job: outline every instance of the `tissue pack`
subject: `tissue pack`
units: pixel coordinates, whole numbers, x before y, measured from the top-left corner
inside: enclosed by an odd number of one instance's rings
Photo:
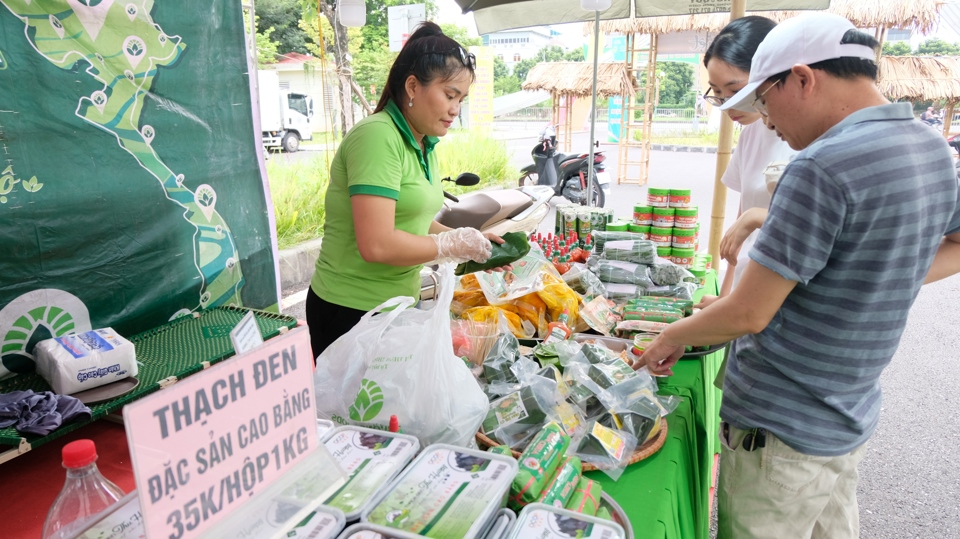
[[[34,353],[38,372],[51,386],[56,393],[68,395],[97,387],[136,375],[138,371],[134,345],[109,327],[45,340],[37,344]]]

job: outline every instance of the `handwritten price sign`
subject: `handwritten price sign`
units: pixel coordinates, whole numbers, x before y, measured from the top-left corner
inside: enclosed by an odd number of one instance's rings
[[[269,341],[254,350],[226,361],[126,407],[124,416],[147,537],[153,539],[186,539],[198,537],[213,524],[227,516],[273,482],[318,446],[314,405],[311,349],[307,327],[301,327]]]

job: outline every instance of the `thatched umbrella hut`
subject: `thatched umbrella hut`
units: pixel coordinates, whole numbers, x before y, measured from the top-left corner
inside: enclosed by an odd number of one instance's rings
[[[591,95],[593,86],[593,65],[585,62],[545,62],[535,65],[529,72],[522,86],[523,90],[534,91],[543,90],[551,93],[553,105],[552,124],[561,125],[563,129],[560,138],[565,152],[570,150],[572,123],[572,102],[574,97],[587,97]],[[636,92],[636,79],[629,75],[625,63],[598,63],[597,95],[602,97],[627,96],[632,99]],[[561,100],[565,103],[565,118],[561,118]]]
[[[946,101],[944,120],[944,136],[947,136],[950,130],[955,105],[960,101],[960,57],[893,57],[885,56],[880,59],[878,85],[883,94],[891,99],[917,101]]]

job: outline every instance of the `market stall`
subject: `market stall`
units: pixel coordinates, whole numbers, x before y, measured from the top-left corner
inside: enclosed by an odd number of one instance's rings
[[[944,103],[943,131],[944,137],[950,134],[955,107],[960,98],[960,57],[895,57],[885,56],[880,59],[878,85],[885,96],[892,100],[921,101],[935,101]]]

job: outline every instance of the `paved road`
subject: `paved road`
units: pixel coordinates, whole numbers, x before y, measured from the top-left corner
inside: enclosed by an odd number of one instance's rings
[[[923,288],[913,309],[898,352],[882,376],[884,402],[880,425],[870,442],[867,455],[860,468],[861,478],[859,493],[862,537],[873,539],[934,538],[960,538],[960,421],[957,417],[960,406],[960,334],[956,309],[960,304],[960,276]],[[650,185],[693,188],[695,203],[700,206],[703,227],[709,227],[709,213],[715,162],[714,154],[653,152]],[[618,215],[626,216],[645,193],[645,188],[632,185],[614,185],[610,204]],[[536,142],[533,138],[506,140],[507,147],[513,152],[512,162],[517,168],[529,162],[529,151]],[[733,192],[727,201],[727,226],[736,215],[737,197]],[[609,170],[616,171],[616,146],[602,148],[608,151]],[[286,311],[303,318],[303,306],[301,302]],[[579,143],[573,149],[586,148],[587,135],[578,135]],[[283,292],[287,296],[306,287],[306,282]],[[552,230],[553,215],[545,218],[545,227]],[[705,244],[709,232],[704,228],[701,236]]]

